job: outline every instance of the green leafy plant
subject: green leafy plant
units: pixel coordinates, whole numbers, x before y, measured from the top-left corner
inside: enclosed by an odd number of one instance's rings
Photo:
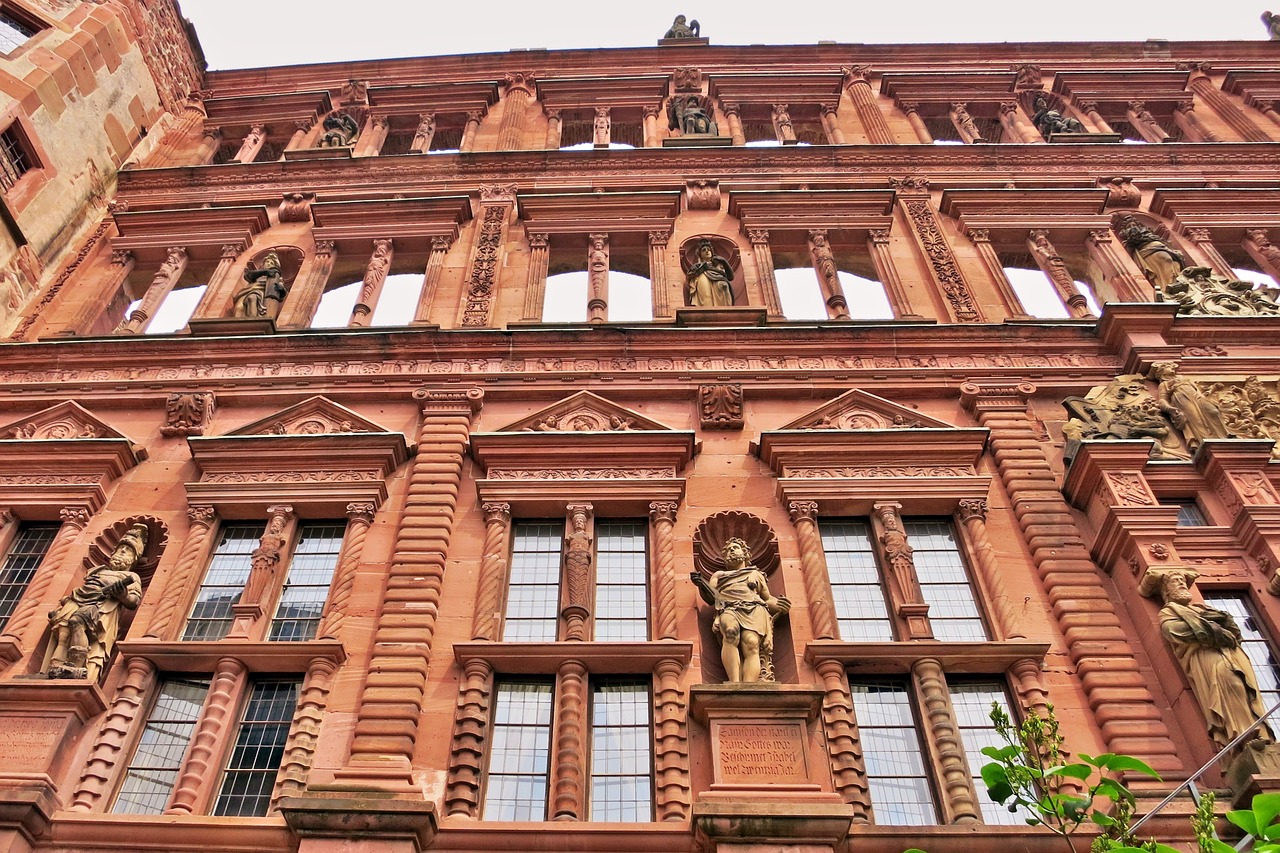
[[[1253,853],[1280,853],[1280,822],[1276,822],[1280,814],[1280,793],[1263,793],[1253,797],[1250,809],[1228,811],[1226,818],[1255,839],[1252,849]],[[1235,853],[1234,848],[1208,834],[1201,836],[1199,823],[1200,817],[1197,813],[1196,824],[1197,835],[1202,853]]]

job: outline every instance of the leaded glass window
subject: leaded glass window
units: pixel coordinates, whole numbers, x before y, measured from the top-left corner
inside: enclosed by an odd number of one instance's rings
[[[195,605],[188,620],[182,640],[219,640],[225,636],[232,624],[232,607],[240,598],[251,568],[251,554],[258,545],[263,528],[256,525],[228,525],[222,528],[220,541],[214,553],[202,584],[197,592]]]
[[[299,682],[295,680],[273,680],[253,683],[237,732],[236,740],[228,760],[213,814],[221,816],[261,816],[267,813],[276,776],[281,763],[292,718],[298,700]]]
[[[172,678],[161,681],[156,698],[131,761],[126,770],[124,780],[113,808],[114,813],[147,814],[163,814],[171,796],[209,686],[209,681]]]
[[[650,696],[648,684],[605,683],[594,685],[592,704],[592,729],[590,821],[648,822],[653,819],[653,786],[651,753]]]
[[[1161,499],[1160,504],[1164,506],[1176,506],[1178,510],[1176,525],[1180,527],[1185,526],[1208,526],[1209,523],[1193,497],[1183,499]]]
[[[59,526],[55,524],[23,525],[17,535],[0,569],[0,629],[4,628],[58,532]]]
[[[949,519],[904,519],[904,531],[913,550],[913,559],[923,598],[929,606],[929,617],[936,639],[950,641],[985,641],[989,638]]]
[[[1204,604],[1231,613],[1241,630],[1242,636],[1241,646],[1253,665],[1259,686],[1261,702],[1264,709],[1271,709],[1280,699],[1280,661],[1269,638],[1264,632],[1253,606],[1244,592],[1224,591],[1204,595]],[[1269,723],[1274,731],[1280,728],[1279,714],[1273,716]]]
[[[6,11],[0,11],[0,53],[8,53],[23,45],[27,40],[34,36],[37,30]]]
[[[552,708],[552,685],[544,682],[498,682],[495,697],[491,748],[482,815],[484,820],[505,821],[537,821],[546,819]]]
[[[823,520],[819,524],[841,638],[847,641],[886,641],[894,639],[892,625],[876,561],[869,524],[862,520]]]
[[[949,681],[949,689],[957,723],[984,822],[990,824],[1025,826],[1029,814],[1023,810],[1010,811],[1007,807],[991,800],[981,776],[981,767],[992,761],[980,751],[985,747],[1002,747],[1007,744],[997,733],[990,716],[993,703],[997,704],[1008,717],[1012,718],[1007,692],[1003,683],[992,681]]]
[[[545,522],[515,522],[512,533],[512,551],[503,634],[503,641],[554,642],[557,638],[560,570],[564,523],[557,521]]]
[[[346,525],[342,522],[320,522],[301,525],[299,535],[269,634],[269,640],[304,641],[315,638],[340,553]]]
[[[595,525],[596,557],[595,639],[599,641],[644,641],[648,640],[647,557],[646,532],[647,523],[638,521],[597,521]]]
[[[876,824],[884,825],[929,825],[938,823],[937,812],[907,685],[903,682],[874,680],[850,683],[855,715],[863,749],[870,796]]]

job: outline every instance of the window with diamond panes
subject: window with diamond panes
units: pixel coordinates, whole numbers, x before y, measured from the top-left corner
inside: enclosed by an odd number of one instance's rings
[[[877,565],[868,522],[861,520],[823,520],[819,524],[841,639],[848,641],[886,641],[894,639],[892,625]]]
[[[503,641],[553,642],[557,639],[560,569],[564,526],[562,521],[543,522],[515,522],[512,532],[512,550],[503,633]]]
[[[238,728],[235,742],[228,760],[213,813],[220,816],[261,816],[267,814],[275,781],[282,759],[290,725],[298,700],[299,682],[295,680],[273,680],[253,683]]]
[[[552,708],[552,685],[544,682],[500,682],[496,686],[489,766],[481,819],[497,821],[539,821],[546,820]]]
[[[1225,611],[1233,616],[1241,631],[1241,646],[1253,665],[1257,679],[1262,707],[1268,710],[1280,702],[1280,660],[1269,637],[1264,633],[1255,610],[1244,592],[1213,592],[1203,595],[1205,605]],[[1270,721],[1273,731],[1280,727],[1274,721]]]
[[[937,823],[937,812],[908,687],[905,683],[894,681],[850,681],[856,720],[862,747],[875,823],[882,825],[928,825]]]
[[[275,641],[307,641],[315,638],[341,550],[346,526],[344,522],[317,522],[300,525],[297,547],[294,551],[274,619],[271,624],[269,639]]]
[[[986,785],[981,776],[981,768],[992,760],[980,752],[985,747],[1001,748],[1007,745],[996,731],[991,715],[993,703],[997,704],[1008,717],[1013,718],[1004,684],[993,681],[949,681],[949,687],[956,720],[984,822],[990,824],[1025,826],[1030,813],[1020,809],[1012,812],[1005,806],[992,801],[986,792]]]
[[[640,822],[653,820],[653,791],[649,685],[640,683],[594,684],[592,698],[592,724],[590,821]]]
[[[38,28],[32,26],[25,21],[19,19],[6,10],[0,10],[0,53],[8,53],[21,46],[38,32]]]
[[[158,815],[165,811],[175,785],[209,686],[209,681],[170,678],[161,682],[138,744],[128,767],[113,809],[117,813]]]
[[[6,556],[0,571],[0,629],[4,628],[49,548],[59,529],[59,525],[53,524],[23,525],[18,533]]]
[[[647,523],[638,521],[597,521],[595,525],[596,553],[596,589],[594,623],[594,636],[597,641],[646,641],[648,637],[648,613],[647,580],[648,568],[646,535]]]
[[[240,598],[251,568],[251,553],[258,547],[264,528],[258,525],[227,525],[222,528],[220,538],[201,586],[197,592],[195,604],[184,630],[182,640],[220,640],[225,636],[233,621],[232,607]]]
[[[904,519],[904,531],[913,550],[913,559],[923,598],[929,606],[928,614],[936,639],[951,641],[987,641],[988,635],[950,521],[946,519]]]

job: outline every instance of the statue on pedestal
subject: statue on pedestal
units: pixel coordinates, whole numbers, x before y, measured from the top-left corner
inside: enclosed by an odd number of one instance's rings
[[[1267,29],[1270,40],[1275,41],[1280,41],[1280,16],[1269,11],[1263,11],[1261,18]]]
[[[732,289],[733,270],[728,260],[715,254],[714,246],[709,240],[703,239],[698,244],[696,251],[697,260],[687,272],[687,296],[690,307],[725,307],[734,305]]]
[[[1035,111],[1032,117],[1032,122],[1044,137],[1057,133],[1067,133],[1078,134],[1087,132],[1079,120],[1065,116],[1060,112],[1052,108],[1044,96],[1035,97],[1034,104]]]
[[[247,269],[242,276],[247,285],[236,292],[234,299],[235,305],[233,316],[240,319],[259,319],[266,318],[275,319],[279,314],[281,305],[288,292],[283,279],[279,255],[274,250],[265,255],[260,269]]]
[[[680,94],[672,97],[668,106],[669,130],[677,130],[683,135],[693,135],[714,136],[718,135],[718,127],[713,117],[709,100],[700,94]]]
[[[134,570],[147,545],[148,529],[145,524],[134,524],[120,540],[105,564],[90,569],[80,587],[62,600],[58,607],[48,614],[53,637],[43,671],[49,679],[87,679],[95,683],[118,637],[122,609],[135,609],[142,599],[141,578]]]
[[[1125,216],[1117,223],[1116,232],[1143,271],[1144,275],[1159,295],[1163,289],[1174,282],[1186,266],[1185,257],[1166,243],[1152,230],[1142,225],[1131,216]]]
[[[716,610],[712,629],[721,643],[721,657],[728,681],[748,683],[772,680],[773,624],[778,617],[789,612],[791,605],[787,597],[771,595],[765,574],[750,562],[751,552],[745,540],[735,537],[727,540],[721,549],[725,568],[712,574],[709,580],[696,570],[690,575],[705,602]]]
[[[696,19],[691,21],[686,24],[686,16],[682,14],[676,16],[673,23],[663,38],[670,39],[698,38],[700,35],[700,24]]]

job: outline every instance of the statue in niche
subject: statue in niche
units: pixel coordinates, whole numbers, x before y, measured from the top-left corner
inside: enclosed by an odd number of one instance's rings
[[[1155,395],[1150,392],[1142,374],[1126,374],[1117,377],[1106,385],[1094,387],[1085,397],[1068,397],[1062,401],[1070,417],[1063,427],[1063,435],[1070,440],[1099,440],[1154,439],[1153,458],[1188,459],[1190,455],[1181,439],[1181,433],[1173,428]]]
[[[700,24],[696,19],[686,23],[686,16],[682,14],[676,16],[673,23],[663,38],[666,39],[675,39],[698,38],[700,35]]]
[[[1171,285],[1186,266],[1185,257],[1166,243],[1152,230],[1144,226],[1131,216],[1124,216],[1117,225],[1116,232],[1159,296],[1165,287]]]
[[[234,296],[234,317],[241,319],[275,319],[279,314],[282,303],[289,291],[284,283],[279,255],[273,250],[264,257],[260,269],[246,269],[242,277],[246,283]]]
[[[1033,106],[1035,111],[1032,117],[1032,122],[1044,137],[1057,133],[1065,133],[1078,134],[1087,132],[1082,123],[1077,119],[1065,116],[1060,112],[1052,108],[1047,98],[1039,96],[1034,99]]]
[[[43,672],[51,679],[85,679],[96,681],[118,637],[122,609],[136,609],[142,598],[141,578],[134,570],[147,545],[148,529],[145,524],[134,524],[120,540],[105,564],[90,569],[81,585],[48,614],[53,638]]]
[[[1179,314],[1219,316],[1269,316],[1280,315],[1280,307],[1268,291],[1257,288],[1253,282],[1228,279],[1214,274],[1209,267],[1192,266],[1182,269],[1167,287],[1157,289],[1157,294],[1161,301],[1177,302]]]
[[[1218,406],[1204,394],[1195,382],[1179,375],[1177,362],[1155,362],[1149,372],[1150,378],[1158,383],[1158,402],[1161,410],[1182,433],[1193,453],[1204,439],[1233,437],[1226,427]]]
[[[359,133],[359,127],[354,118],[344,113],[334,113],[327,116],[323,122],[323,132],[316,147],[344,147],[351,146]]]
[[[742,538],[732,537],[722,546],[722,555],[726,568],[712,574],[708,581],[698,570],[691,573],[691,578],[699,590],[702,599],[716,611],[712,629],[721,643],[721,658],[729,682],[750,683],[773,680],[773,626],[776,619],[789,612],[791,605],[787,597],[771,595],[764,573],[751,563],[751,550]]]
[[[734,305],[732,289],[733,270],[728,260],[715,254],[715,248],[709,240],[703,239],[698,244],[696,251],[697,260],[687,272],[687,294],[689,305],[696,307],[725,307]]]
[[[709,102],[704,96],[697,94],[687,94],[672,97],[668,106],[669,130],[677,130],[683,135],[695,135],[714,136],[718,135],[718,127],[713,117]]]
[[[1261,18],[1267,29],[1270,40],[1275,41],[1280,41],[1280,16],[1268,11],[1263,11]]]
[[[1186,568],[1148,570],[1139,588],[1148,598],[1158,593],[1163,604],[1159,614],[1161,631],[1186,675],[1208,725],[1209,734],[1218,748],[1224,747],[1265,713],[1254,668],[1241,646],[1241,630],[1230,613],[1202,604],[1193,603],[1190,587],[1198,573]],[[1273,742],[1274,734],[1264,723],[1256,732],[1254,739]]]

